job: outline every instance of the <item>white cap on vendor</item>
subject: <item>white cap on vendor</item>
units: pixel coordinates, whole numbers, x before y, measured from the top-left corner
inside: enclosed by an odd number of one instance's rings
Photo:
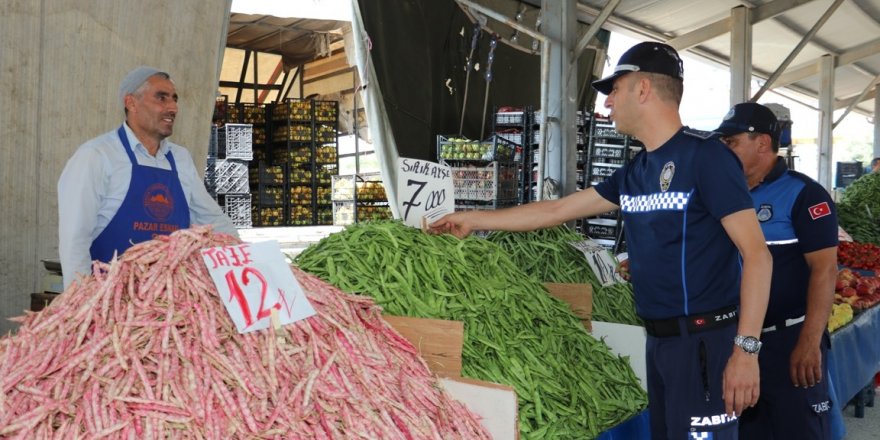
[[[170,77],[169,74],[153,67],[147,66],[139,66],[128,73],[122,80],[119,87],[118,95],[119,101],[123,108],[125,107],[125,97],[130,94],[134,93],[151,77],[158,74],[161,74],[166,77]]]
[[[608,96],[613,88],[613,84],[616,79],[628,73],[635,72],[641,72],[663,74],[683,81],[683,63],[676,50],[669,45],[657,42],[642,42],[628,49],[620,58],[613,74],[592,83],[593,88]]]

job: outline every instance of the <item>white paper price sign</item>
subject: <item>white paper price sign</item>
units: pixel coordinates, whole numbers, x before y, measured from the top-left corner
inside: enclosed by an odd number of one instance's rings
[[[592,240],[587,239],[580,242],[570,242],[569,244],[583,253],[591,269],[602,286],[608,286],[612,284],[625,282],[616,271],[616,263],[613,258],[607,250],[599,244]]]
[[[276,240],[257,243],[246,243],[238,245],[208,248],[201,251],[204,261],[221,298],[239,333],[243,333],[268,328],[272,314],[277,314],[280,325],[288,324],[312,316],[315,312],[286,262]]]
[[[424,222],[429,224],[443,216],[454,211],[454,191],[451,168],[447,165],[443,165],[433,162],[407,158],[398,158],[397,181],[398,209],[404,223],[410,226],[421,228]]]

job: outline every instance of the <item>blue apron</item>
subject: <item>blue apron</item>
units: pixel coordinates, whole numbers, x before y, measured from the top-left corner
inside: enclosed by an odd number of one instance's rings
[[[167,235],[179,229],[184,229],[190,226],[189,208],[178,176],[175,162],[170,151],[165,156],[172,168],[168,170],[139,165],[129,142],[123,126],[118,129],[118,135],[132,164],[131,180],[127,194],[117,212],[106,227],[92,243],[90,249],[91,259],[109,263],[115,252],[120,255],[133,244],[153,239],[156,235]]]

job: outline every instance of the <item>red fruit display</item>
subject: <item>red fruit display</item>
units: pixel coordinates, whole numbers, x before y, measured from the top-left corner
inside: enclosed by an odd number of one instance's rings
[[[872,243],[865,243],[841,241],[838,246],[838,261],[841,265],[857,269],[876,270],[880,270],[880,247]]]

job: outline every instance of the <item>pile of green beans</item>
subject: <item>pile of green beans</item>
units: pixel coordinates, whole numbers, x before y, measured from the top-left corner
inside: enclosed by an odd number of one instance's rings
[[[636,313],[631,283],[616,283],[603,287],[590,268],[582,252],[574,248],[568,243],[582,241],[585,237],[564,225],[528,232],[506,232],[498,231],[490,233],[487,239],[498,244],[508,251],[515,264],[528,274],[532,275],[542,282],[567,283],[589,283],[592,287],[592,320],[641,326],[643,323]]]
[[[450,235],[430,236],[395,220],[355,224],[328,236],[304,250],[295,260],[301,269],[316,275],[345,291],[372,296],[387,314],[463,321],[465,330],[462,358],[463,376],[513,386],[518,396],[521,437],[525,439],[589,439],[629,418],[645,408],[647,399],[626,359],[611,353],[606,345],[590,336],[566,304],[550,296],[539,280],[525,274],[509,257],[503,248],[482,238],[472,237],[460,240]]]

